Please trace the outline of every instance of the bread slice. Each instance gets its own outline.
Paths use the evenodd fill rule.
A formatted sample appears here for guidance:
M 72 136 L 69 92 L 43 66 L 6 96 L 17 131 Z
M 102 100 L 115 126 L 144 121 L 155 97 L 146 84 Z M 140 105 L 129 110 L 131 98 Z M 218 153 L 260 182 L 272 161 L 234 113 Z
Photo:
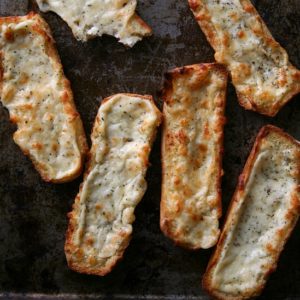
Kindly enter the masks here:
M 83 41 L 105 34 L 114 36 L 123 44 L 131 47 L 145 36 L 151 35 L 152 31 L 151 29 L 135 12 L 137 0 L 76 0 L 78 1 L 70 0 L 37 0 L 40 10 L 44 12 L 52 11 L 59 15 L 70 27 L 76 39 Z
M 123 254 L 129 243 L 132 231 L 132 224 L 134 220 L 134 210 L 146 191 L 146 184 L 145 177 L 148 165 L 148 158 L 156 132 L 161 120 L 161 115 L 154 103 L 151 96 L 143 96 L 131 94 L 118 94 L 103 100 L 97 115 L 92 134 L 92 145 L 83 183 L 73 205 L 73 209 L 69 215 L 69 225 L 66 236 L 65 251 L 68 264 L 70 268 L 78 272 L 103 276 L 110 272 L 117 262 L 122 258 Z
M 69 81 L 65 78 L 49 27 L 46 23 L 38 14 L 31 13 L 26 16 L 0 18 L 0 94 L 2 104 L 8 109 L 11 121 L 15 123 L 18 128 L 14 135 L 14 141 L 19 145 L 23 152 L 31 158 L 36 168 L 44 180 L 59 183 L 69 181 L 78 176 L 81 172 L 85 155 L 88 149 L 81 119 L 75 107 Z
M 231 202 L 228 215 L 215 252 L 209 262 L 208 267 L 203 279 L 203 286 L 215 299 L 232 299 L 236 300 L 252 298 L 260 294 L 264 287 L 268 277 L 276 268 L 279 256 L 298 219 L 300 211 L 299 177 L 300 163 L 300 143 L 279 129 L 270 125 L 264 127 L 259 133 L 251 153 L 240 177 L 238 186 Z
M 189 0 L 190 7 L 209 42 L 216 52 L 215 57 L 216 61 L 226 65 L 230 71 L 233 83 L 236 89 L 239 101 L 242 106 L 247 109 L 256 111 L 264 115 L 273 116 L 296 94 L 300 92 L 300 71 L 290 64 L 287 53 L 274 39 L 265 24 L 252 4 L 250 0 L 230 0 L 222 1 L 200 0 Z
M 162 166 L 163 170 L 162 181 L 162 189 L 160 223 L 162 231 L 179 245 L 190 249 L 209 248 L 216 244 L 219 234 L 219 219 L 221 215 L 221 187 L 222 165 L 223 133 L 226 87 L 227 83 L 227 72 L 223 66 L 216 64 L 198 64 L 175 69 L 168 73 L 163 95 L 164 103 L 163 113 L 164 119 L 162 143 Z

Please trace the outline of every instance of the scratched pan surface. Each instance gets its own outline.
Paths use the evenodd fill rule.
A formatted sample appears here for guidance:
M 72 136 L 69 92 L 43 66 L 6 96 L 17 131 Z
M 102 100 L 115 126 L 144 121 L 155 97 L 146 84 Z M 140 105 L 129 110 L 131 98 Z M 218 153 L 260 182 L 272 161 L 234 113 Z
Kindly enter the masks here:
M 47 184 L 42 181 L 30 162 L 13 142 L 11 137 L 16 128 L 8 122 L 8 112 L 0 104 L 0 298 L 5 299 L 95 299 L 209 299 L 200 288 L 200 280 L 212 251 L 189 252 L 176 247 L 162 235 L 159 228 L 160 168 L 159 135 L 151 156 L 151 166 L 148 173 L 148 191 L 137 209 L 133 237 L 123 260 L 110 275 L 103 278 L 78 274 L 67 268 L 63 250 L 65 232 L 67 224 L 66 216 L 76 195 L 81 178 L 71 183 L 59 185 Z M 213 52 L 194 20 L 185 0 L 140 0 L 138 8 L 139 13 L 152 27 L 155 35 L 137 44 L 133 49 L 126 49 L 111 37 L 98 38 L 85 44 L 77 42 L 64 22 L 53 13 L 44 14 L 53 32 L 66 74 L 71 81 L 77 107 L 82 117 L 87 135 L 91 132 L 92 124 L 102 98 L 118 92 L 130 92 L 154 95 L 160 107 L 159 92 L 165 71 L 176 66 L 201 62 L 213 62 Z M 298 96 L 281 111 L 276 118 L 270 119 L 251 112 L 244 111 L 238 104 L 233 87 L 229 84 L 227 111 L 228 121 L 225 132 L 225 144 L 223 190 L 224 212 L 227 207 L 234 190 L 239 175 L 258 131 L 262 125 L 269 123 L 276 124 L 300 140 L 300 100 Z M 277 40 L 288 50 L 292 62 L 300 69 L 300 0 L 261 0 L 253 1 Z M 277 272 L 271 276 L 261 299 L 300 299 L 300 228 L 299 223 L 281 256 Z M 35 6 L 24 0 L 0 0 L 0 16 L 24 14 Z

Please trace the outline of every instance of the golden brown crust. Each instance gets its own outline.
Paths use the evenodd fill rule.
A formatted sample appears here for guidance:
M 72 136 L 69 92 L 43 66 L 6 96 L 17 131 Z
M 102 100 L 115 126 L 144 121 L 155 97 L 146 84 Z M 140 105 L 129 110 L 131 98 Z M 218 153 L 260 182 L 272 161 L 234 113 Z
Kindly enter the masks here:
M 135 22 L 139 26 L 138 30 L 133 30 L 134 33 L 139 33 L 141 35 L 146 37 L 152 35 L 152 29 L 139 15 L 135 14 L 134 14 L 132 18 L 132 25 L 134 28 L 135 24 L 134 26 Z
M 215 57 L 217 62 L 227 65 L 231 74 L 232 80 L 237 92 L 238 99 L 241 106 L 248 110 L 252 110 L 268 116 L 275 116 L 281 108 L 291 100 L 293 96 L 300 92 L 300 71 L 295 68 L 288 60 L 288 56 L 285 50 L 275 40 L 255 8 L 249 0 L 240 0 L 239 2 L 243 10 L 243 15 L 239 16 L 234 8 L 227 21 L 231 24 L 228 28 L 234 28 L 235 23 L 239 23 L 239 18 L 249 18 L 249 20 L 244 20 L 246 24 L 251 24 L 249 28 L 242 29 L 237 33 L 235 37 L 230 36 L 231 33 L 221 29 L 219 25 L 215 25 L 216 20 L 222 19 L 217 15 L 213 15 L 218 13 L 215 9 L 211 11 L 209 10 L 205 0 L 189 0 L 190 7 L 196 19 L 209 42 L 216 52 Z M 235 52 L 230 50 L 235 42 L 245 46 L 247 42 L 249 32 L 259 39 L 264 49 L 260 50 L 268 61 L 261 61 L 257 66 L 251 65 L 255 59 L 255 55 L 251 56 L 253 61 L 247 60 L 248 51 L 257 52 L 258 54 L 259 49 L 254 49 L 248 50 L 243 52 L 241 45 Z M 273 60 L 273 56 L 278 56 L 274 60 L 277 69 L 273 69 L 274 75 L 273 82 L 262 79 L 263 85 L 258 86 L 256 81 L 261 80 L 257 75 L 261 71 L 267 71 L 269 62 Z M 245 56 L 235 60 L 234 56 L 240 50 Z M 241 23 L 241 29 L 245 25 Z M 211 21 L 214 16 L 215 21 Z M 271 76 L 268 73 L 267 78 Z M 266 77 L 263 74 L 262 78 Z
M 45 51 L 51 60 L 55 69 L 61 71 L 61 79 L 60 83 L 64 86 L 64 92 L 62 98 L 60 99 L 64 106 L 64 112 L 70 119 L 69 125 L 75 127 L 77 142 L 81 157 L 77 164 L 77 168 L 67 176 L 58 179 L 50 177 L 45 170 L 44 164 L 37 162 L 35 158 L 28 151 L 20 145 L 22 152 L 30 157 L 35 167 L 40 174 L 44 181 L 55 183 L 64 183 L 73 180 L 81 174 L 84 162 L 85 156 L 88 150 L 86 139 L 81 119 L 76 109 L 69 80 L 64 75 L 60 59 L 57 51 L 55 47 L 55 42 L 51 34 L 51 31 L 48 25 L 41 16 L 31 11 L 27 16 L 5 17 L 0 18 L 0 25 L 4 24 L 17 23 L 28 20 L 33 19 L 36 23 L 32 26 L 32 30 L 42 37 L 44 41 Z M 3 69 L 2 60 L 1 58 L 0 69 L 1 74 L 0 79 L 0 92 L 2 92 L 3 82 Z M 17 120 L 13 115 L 10 120 L 17 123 Z
M 245 191 L 245 187 L 248 181 L 256 159 L 260 151 L 260 149 L 265 138 L 270 134 L 276 133 L 283 139 L 285 143 L 295 146 L 297 150 L 294 158 L 298 166 L 298 170 L 300 170 L 300 143 L 292 137 L 280 129 L 272 125 L 265 125 L 260 131 L 255 141 L 254 145 L 248 158 L 243 171 L 239 178 L 238 184 L 227 211 L 224 224 L 219 241 L 215 250 L 209 261 L 206 271 L 202 279 L 202 285 L 209 295 L 215 299 L 226 300 L 241 300 L 259 296 L 265 286 L 266 281 L 271 274 L 276 270 L 279 257 L 297 222 L 300 211 L 299 184 L 297 189 L 293 192 L 291 201 L 292 205 L 285 215 L 286 219 L 290 221 L 290 225 L 284 233 L 280 230 L 277 231 L 277 237 L 279 241 L 279 245 L 275 248 L 270 244 L 266 245 L 267 250 L 275 263 L 267 265 L 269 270 L 264 275 L 265 283 L 260 285 L 255 289 L 245 289 L 240 295 L 225 294 L 212 285 L 212 273 L 222 255 L 222 251 L 224 251 L 225 240 L 230 232 L 230 227 L 233 221 L 234 215 L 237 213 L 235 209 L 239 205 Z M 299 181 L 299 172 L 296 172 L 293 176 Z
M 162 143 L 161 149 L 162 171 L 162 189 L 160 219 L 160 226 L 163 233 L 178 245 L 191 250 L 212 247 L 216 242 L 219 234 L 218 225 L 218 220 L 221 216 L 221 180 L 223 173 L 222 169 L 223 135 L 226 86 L 227 80 L 227 70 L 220 64 L 197 64 L 174 69 L 166 74 L 166 79 L 162 97 L 164 101 Z M 203 200 L 200 196 L 197 201 L 198 209 L 195 204 L 186 204 L 203 188 L 204 184 L 209 190 L 208 194 Z M 204 126 L 195 131 L 198 136 L 202 135 L 202 142 L 198 144 L 188 128 L 198 125 Z M 211 150 L 214 162 L 207 169 L 205 165 L 207 156 Z M 203 209 L 199 206 L 206 206 L 211 208 L 205 213 L 206 217 L 210 214 L 211 220 L 205 219 Z M 195 178 L 189 178 L 189 176 L 205 181 L 208 176 L 207 180 L 211 182 L 191 184 Z M 197 148 L 196 152 L 189 153 L 188 146 Z M 195 228 L 202 223 L 205 228 Z M 201 119 L 196 120 L 198 114 L 202 114 Z M 214 124 L 209 119 L 214 115 Z M 209 88 L 215 88 L 214 92 L 209 92 Z M 212 227 L 210 231 L 204 232 L 208 227 Z M 208 197 L 213 197 L 212 201 L 208 202 Z M 201 93 L 209 93 L 205 96 L 201 96 Z M 184 165 L 185 170 L 179 170 Z M 181 218 L 186 218 L 182 223 Z M 175 105 L 179 107 L 173 109 Z M 200 172 L 197 176 L 195 172 Z M 190 165 L 192 169 L 188 170 Z
M 74 235 L 79 223 L 80 199 L 84 183 L 88 177 L 93 167 L 98 162 L 95 162 L 95 151 L 99 151 L 93 143 L 93 144 L 90 150 L 86 164 L 83 182 L 80 186 L 79 192 L 76 197 L 70 213 L 68 213 L 69 225 L 66 234 L 66 239 L 64 248 L 69 268 L 77 272 L 93 275 L 104 276 L 111 272 L 117 263 L 123 258 L 124 252 L 128 245 L 131 239 L 131 235 L 123 231 L 120 234 L 122 241 L 115 255 L 109 258 L 105 263 L 105 264 L 95 268 L 85 260 L 80 259 L 80 255 L 83 255 L 82 248 L 79 248 L 74 242 Z M 155 138 L 157 129 L 161 122 L 161 114 L 156 106 L 152 96 L 148 95 L 142 95 L 127 93 L 123 93 L 108 97 L 102 100 L 101 105 L 106 103 L 115 97 L 119 95 L 123 96 L 136 97 L 147 100 L 147 101 L 151 102 L 151 106 L 155 115 L 155 129 L 150 137 L 149 145 L 152 144 Z M 95 120 L 92 132 L 92 140 L 96 138 L 101 122 L 103 122 L 98 114 Z M 145 149 L 146 154 L 142 157 L 145 162 L 144 168 L 147 168 L 148 164 L 148 155 L 151 149 L 150 146 Z M 75 253 L 77 257 L 73 257 Z M 98 209 L 101 209 L 100 205 Z
M 139 98 L 148 100 L 153 104 L 155 105 L 155 103 L 152 96 L 150 95 L 142 95 L 131 93 L 122 93 L 122 95 L 124 95 L 132 97 L 139 97 Z M 101 103 L 104 103 L 108 101 L 112 98 L 116 96 L 117 95 L 113 95 L 108 97 L 107 97 L 103 99 Z

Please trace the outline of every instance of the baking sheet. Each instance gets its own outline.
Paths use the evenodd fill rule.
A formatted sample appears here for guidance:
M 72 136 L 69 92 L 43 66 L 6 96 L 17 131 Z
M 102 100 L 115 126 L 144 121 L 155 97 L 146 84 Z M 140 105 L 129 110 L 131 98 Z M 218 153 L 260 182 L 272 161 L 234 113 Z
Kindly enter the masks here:
M 55 185 L 43 182 L 31 163 L 14 143 L 11 137 L 16 128 L 9 121 L 7 112 L 0 104 L 0 298 L 7 299 L 209 299 L 201 289 L 200 282 L 212 250 L 189 252 L 174 246 L 172 242 L 163 236 L 159 228 L 159 211 L 161 172 L 160 167 L 160 135 L 155 143 L 151 158 L 151 166 L 147 175 L 148 191 L 136 211 L 133 238 L 123 259 L 111 274 L 103 278 L 78 274 L 68 269 L 63 252 L 64 236 L 67 225 L 66 214 L 70 209 L 82 178 L 67 184 Z M 84 44 L 76 41 L 65 23 L 53 13 L 43 14 L 53 32 L 66 74 L 71 82 L 77 107 L 82 117 L 86 132 L 89 136 L 100 101 L 107 96 L 120 92 L 129 92 L 153 95 L 160 106 L 159 92 L 162 86 L 164 72 L 173 67 L 196 63 L 213 61 L 213 52 L 195 21 L 185 0 L 139 0 L 138 12 L 153 29 L 153 36 L 140 42 L 132 49 L 127 49 L 111 37 L 98 38 Z M 226 114 L 228 121 L 225 130 L 225 141 L 223 191 L 223 208 L 225 212 L 246 159 L 259 129 L 266 123 L 276 124 L 300 140 L 300 96 L 295 97 L 275 118 L 267 118 L 252 112 L 247 112 L 238 105 L 234 89 L 229 84 Z M 253 1 L 275 37 L 287 50 L 293 63 L 300 69 L 300 0 L 261 0 Z M 300 299 L 300 224 L 298 224 L 280 259 L 278 269 L 271 277 L 260 299 Z M 27 0 L 0 0 L 0 16 L 25 14 L 35 6 Z

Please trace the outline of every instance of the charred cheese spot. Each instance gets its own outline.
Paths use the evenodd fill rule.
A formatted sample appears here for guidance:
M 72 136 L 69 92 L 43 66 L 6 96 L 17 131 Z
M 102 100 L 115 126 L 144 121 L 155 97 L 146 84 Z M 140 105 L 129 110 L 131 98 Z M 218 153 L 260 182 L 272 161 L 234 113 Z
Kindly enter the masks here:
M 236 12 L 233 12 L 229 14 L 229 15 L 233 22 L 237 22 L 238 21 L 240 17 Z
M 99 211 L 103 208 L 103 205 L 99 203 L 98 202 L 95 206 L 95 210 L 98 212 Z
M 276 253 L 276 250 L 272 244 L 268 243 L 266 245 L 266 250 L 269 254 L 273 255 L 272 254 Z
M 7 103 L 11 102 L 14 98 L 16 93 L 16 91 L 15 87 L 14 87 L 10 85 L 5 85 L 4 83 L 2 91 L 1 99 L 3 103 Z
M 32 146 L 33 149 L 40 150 L 40 152 L 43 148 L 43 144 L 39 143 L 33 143 Z
M 245 37 L 245 32 L 242 30 L 240 30 L 237 34 L 237 36 L 241 39 Z
M 94 242 L 94 238 L 92 237 L 90 237 L 86 239 L 85 242 L 87 246 L 93 246 Z
M 20 118 L 15 115 L 11 115 L 10 117 L 10 121 L 15 124 L 18 124 L 16 123 L 20 122 Z
M 209 101 L 208 100 L 204 100 L 199 103 L 199 108 L 202 109 L 209 109 Z
M 203 135 L 204 139 L 209 139 L 210 137 L 210 127 L 208 123 L 205 123 L 204 126 L 204 134 Z
M 14 42 L 14 31 L 10 28 L 8 26 L 4 32 L 4 37 L 7 42 Z
M 255 9 L 254 9 L 253 5 L 250 4 L 245 2 L 244 0 L 242 3 L 244 10 L 248 13 L 255 13 Z
M 84 256 L 84 251 L 83 253 L 82 249 L 77 249 L 77 251 L 75 253 L 77 259 L 81 260 Z
M 180 177 L 176 176 L 174 176 L 174 185 L 176 185 L 176 186 L 180 184 L 181 182 L 181 181 Z
M 198 21 L 210 21 L 211 17 L 207 14 L 203 14 L 199 13 L 196 18 Z
M 205 156 L 207 149 L 208 151 L 208 146 L 205 144 L 199 144 L 198 147 L 201 153 L 203 153 Z
M 58 144 L 57 143 L 53 143 L 52 146 L 53 153 L 54 151 L 56 153 L 58 149 Z
M 92 266 L 95 266 L 97 264 L 97 260 L 96 257 L 92 256 L 91 255 L 88 259 L 88 264 Z
M 189 120 L 185 118 L 184 118 L 180 121 L 180 125 L 183 127 L 187 127 L 189 123 Z
M 19 84 L 20 82 L 20 84 L 24 84 L 28 83 L 29 77 L 29 75 L 23 72 L 23 73 L 20 74 Z
M 225 33 L 224 32 L 222 39 L 222 43 L 224 46 L 225 47 L 229 47 L 230 45 L 231 40 L 229 34 Z
M 26 103 L 22 105 L 21 104 L 19 108 L 21 109 L 19 110 L 26 110 L 24 111 L 28 110 L 32 110 L 34 106 L 32 105 L 34 104 Z
M 190 7 L 194 10 L 197 10 L 200 5 L 198 1 L 196 0 L 189 0 Z

